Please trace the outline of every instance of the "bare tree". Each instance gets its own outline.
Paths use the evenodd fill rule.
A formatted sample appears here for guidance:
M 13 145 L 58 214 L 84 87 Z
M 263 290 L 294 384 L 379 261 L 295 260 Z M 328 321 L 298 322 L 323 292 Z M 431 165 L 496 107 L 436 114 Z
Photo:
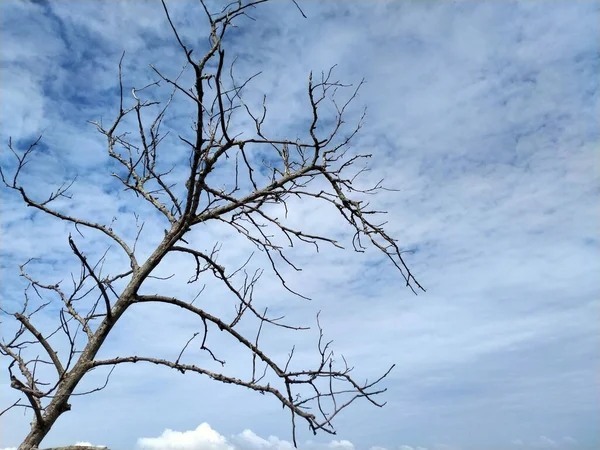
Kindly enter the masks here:
M 82 378 L 96 367 L 109 366 L 112 370 L 119 364 L 147 362 L 186 372 L 193 372 L 275 397 L 290 413 L 295 444 L 297 421 L 306 421 L 311 431 L 335 432 L 332 420 L 356 399 L 363 398 L 380 407 L 375 397 L 385 390 L 377 386 L 392 368 L 372 382 L 356 382 L 346 361 L 338 367 L 319 324 L 318 365 L 304 370 L 291 370 L 292 351 L 286 361 L 277 361 L 263 351 L 258 340 L 265 325 L 300 330 L 253 306 L 253 291 L 262 272 L 247 273 L 245 264 L 229 270 L 218 262 L 218 247 L 207 253 L 187 243 L 185 234 L 202 223 L 218 223 L 243 235 L 267 257 L 274 276 L 292 293 L 300 296 L 286 284 L 281 263 L 298 270 L 268 229 L 274 229 L 291 244 L 342 246 L 333 238 L 302 229 L 294 229 L 270 212 L 271 205 L 279 205 L 286 210 L 290 198 L 312 199 L 330 204 L 354 233 L 353 248 L 361 253 L 369 244 L 382 252 L 403 276 L 410 290 L 422 289 L 405 264 L 400 247 L 372 217 L 377 213 L 355 197 L 383 190 L 379 183 L 368 190 L 358 189 L 353 181 L 365 168 L 354 170 L 354 165 L 372 155 L 348 153 L 349 143 L 362 126 L 362 116 L 348 133 L 343 133 L 344 115 L 363 82 L 354 88 L 334 79 L 333 70 L 308 79 L 307 95 L 312 109 L 305 140 L 274 138 L 263 127 L 267 114 L 266 99 L 257 113 L 243 99 L 243 91 L 253 76 L 238 84 L 232 70 L 226 70 L 224 37 L 234 21 L 265 0 L 233 2 L 217 13 L 211 13 L 201 1 L 209 26 L 210 49 L 196 60 L 171 18 L 163 0 L 165 17 L 185 58 L 183 66 L 193 69 L 195 83 L 191 87 L 151 66 L 158 81 L 130 92 L 122 85 L 123 56 L 118 66 L 120 98 L 116 119 L 110 125 L 92 122 L 106 139 L 108 154 L 119 168 L 111 174 L 139 200 L 152 206 L 167 223 L 164 236 L 148 258 L 141 262 L 135 248 L 143 226 L 141 221 L 134 242 L 114 232 L 111 224 L 96 223 L 93 218 L 76 217 L 55 207 L 57 199 L 68 197 L 73 182 L 64 184 L 44 200 L 35 199 L 20 182 L 20 176 L 41 139 L 21 150 L 9 140 L 8 147 L 17 159 L 15 172 L 0 171 L 4 185 L 18 193 L 27 206 L 72 225 L 77 237 L 68 236 L 68 243 L 81 268 L 80 277 L 72 276 L 72 284 L 41 282 L 27 271 L 27 262 L 21 266 L 21 274 L 28 282 L 22 309 L 17 312 L 4 311 L 19 323 L 15 336 L 0 343 L 0 352 L 10 358 L 9 372 L 12 387 L 24 395 L 9 408 L 22 406 L 34 412 L 30 431 L 18 450 L 36 449 L 63 412 L 70 411 L 69 397 L 91 392 L 75 392 Z M 134 355 L 97 360 L 97 354 L 124 313 L 134 304 L 156 302 L 180 307 L 196 317 L 201 327 L 184 346 L 176 360 Z M 172 252 L 188 255 L 193 272 L 191 284 L 211 275 L 224 285 L 237 305 L 235 314 L 229 319 L 212 315 L 189 299 L 172 296 L 141 294 L 163 259 Z M 194 108 L 193 138 L 178 136 L 188 149 L 189 165 L 178 186 L 170 181 L 171 171 L 160 170 L 158 150 L 166 135 L 161 132 L 162 122 L 174 96 L 183 96 Z M 252 357 L 252 375 L 244 380 L 181 361 L 185 350 L 195 337 L 202 340 L 201 347 L 217 362 L 222 363 L 205 342 L 212 327 L 228 334 Z M 126 256 L 129 268 L 113 276 L 101 274 L 105 256 L 92 263 L 80 243 L 83 230 L 98 233 L 113 242 Z M 30 299 L 32 291 L 42 298 L 52 295 L 60 302 L 56 330 L 44 336 L 34 324 L 34 315 L 52 302 L 47 301 L 32 309 Z M 234 169 L 229 188 L 217 187 L 208 176 L 225 163 Z M 235 115 L 242 113 L 251 122 L 254 135 L 245 138 L 234 130 Z M 166 103 L 141 99 L 162 84 L 168 86 L 171 93 Z M 51 341 L 56 334 L 66 335 L 71 350 L 60 358 Z M 246 315 L 258 320 L 258 331 L 250 336 L 241 332 L 238 325 Z M 55 380 L 42 382 L 36 376 L 36 368 L 44 363 L 56 370 Z M 263 147 L 271 154 L 260 168 L 251 153 Z M 22 351 L 40 345 L 45 356 L 27 360 Z M 81 298 L 91 298 L 92 308 L 86 312 L 79 307 Z M 333 115 L 323 124 L 323 104 L 329 104 Z M 122 131 L 128 119 L 134 123 L 135 141 L 131 131 Z M 157 111 L 147 123 L 147 111 Z M 338 101 L 343 90 L 348 92 L 344 101 Z M 267 374 L 278 382 L 265 382 Z

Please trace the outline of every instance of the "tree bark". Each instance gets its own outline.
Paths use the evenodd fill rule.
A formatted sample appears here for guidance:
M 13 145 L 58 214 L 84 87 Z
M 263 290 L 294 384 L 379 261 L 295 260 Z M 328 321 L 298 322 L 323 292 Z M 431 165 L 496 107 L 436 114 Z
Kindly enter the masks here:
M 53 399 L 45 410 L 42 418 L 44 423 L 40 424 L 34 422 L 31 430 L 27 436 L 18 448 L 18 450 L 30 450 L 38 448 L 40 444 L 52 427 L 56 421 L 64 412 L 69 411 L 71 407 L 68 401 L 71 395 L 83 377 L 90 368 L 89 364 L 95 357 L 105 340 L 117 319 L 125 312 L 127 305 L 123 298 L 113 308 L 113 319 L 109 322 L 106 318 L 97 331 L 93 339 L 89 341 L 80 358 L 73 368 L 66 376 Z

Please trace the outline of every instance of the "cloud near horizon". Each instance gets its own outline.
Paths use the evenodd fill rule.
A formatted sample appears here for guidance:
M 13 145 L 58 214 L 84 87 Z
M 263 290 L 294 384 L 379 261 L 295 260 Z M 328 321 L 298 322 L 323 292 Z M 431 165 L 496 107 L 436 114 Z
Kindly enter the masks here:
M 203 423 L 194 429 L 183 431 L 165 429 L 159 436 L 138 438 L 134 450 L 293 450 L 295 446 L 290 442 L 271 435 L 265 438 L 259 436 L 249 429 L 227 437 L 214 430 L 208 423 Z M 526 442 L 520 439 L 513 440 L 510 444 L 511 450 L 533 450 L 566 449 L 575 448 L 577 441 L 569 436 L 553 439 L 546 436 L 540 436 L 536 439 Z M 332 440 L 328 442 L 318 443 L 307 441 L 298 445 L 298 450 L 357 450 L 354 444 L 347 440 Z M 431 447 L 414 446 L 402 444 L 390 448 L 374 446 L 363 450 L 460 450 L 460 447 L 438 444 Z M 77 442 L 74 446 L 92 446 L 101 448 L 106 446 L 100 445 L 94 445 L 88 442 Z M 16 448 L 0 448 L 0 450 L 16 450 Z

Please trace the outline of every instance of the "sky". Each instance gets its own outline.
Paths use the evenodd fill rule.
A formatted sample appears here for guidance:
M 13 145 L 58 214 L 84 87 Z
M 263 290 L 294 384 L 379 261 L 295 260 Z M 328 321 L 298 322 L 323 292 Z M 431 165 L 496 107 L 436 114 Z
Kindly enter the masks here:
M 394 363 L 396 369 L 383 381 L 385 408 L 358 401 L 335 421 L 337 435 L 313 434 L 299 426 L 298 447 L 309 450 L 519 450 L 542 449 L 589 450 L 600 448 L 599 345 L 599 114 L 598 91 L 599 48 L 598 1 L 409 2 L 405 1 L 300 2 L 305 19 L 291 1 L 281 0 L 258 7 L 252 14 L 256 20 L 241 19 L 227 41 L 227 55 L 236 56 L 236 76 L 243 78 L 262 71 L 248 88 L 246 100 L 255 107 L 267 95 L 269 129 L 277 136 L 297 136 L 310 114 L 306 91 L 308 76 L 336 65 L 335 76 L 348 84 L 366 81 L 348 114 L 351 120 L 368 107 L 364 125 L 351 149 L 373 154 L 362 184 L 384 179 L 389 188 L 370 200 L 376 208 L 386 210 L 387 230 L 407 252 L 407 261 L 426 291 L 416 296 L 406 289 L 399 273 L 376 252 L 353 253 L 350 233 L 334 210 L 308 202 L 293 203 L 288 220 L 293 224 L 340 238 L 346 249 L 323 248 L 317 255 L 309 245 L 288 250 L 304 270 L 284 272 L 291 286 L 312 299 L 308 301 L 287 294 L 268 270 L 256 288 L 257 301 L 296 324 L 313 326 L 310 331 L 292 332 L 270 329 L 261 337 L 264 347 L 281 361 L 296 344 L 298 365 L 314 358 L 316 313 L 336 352 L 351 361 L 358 379 L 377 377 Z M 104 139 L 87 120 L 111 120 L 117 111 L 118 61 L 124 50 L 123 81 L 126 92 L 155 80 L 150 63 L 174 77 L 185 63 L 158 2 L 9 1 L 0 3 L 0 161 L 8 171 L 15 166 L 7 148 L 9 136 L 19 149 L 43 133 L 42 143 L 22 179 L 39 200 L 77 173 L 72 199 L 57 205 L 76 215 L 110 223 L 130 241 L 135 237 L 134 210 L 147 220 L 137 250 L 141 259 L 161 240 L 164 224 L 130 194 L 117 190 Z M 274 399 L 196 376 L 138 364 L 118 367 L 103 392 L 72 398 L 72 411 L 64 414 L 43 442 L 44 447 L 86 442 L 116 450 L 213 450 L 286 449 L 291 447 L 291 420 Z M 1 299 L 3 308 L 13 309 L 22 303 L 24 284 L 17 267 L 32 257 L 31 272 L 47 282 L 63 279 L 78 270 L 67 241 L 70 231 L 88 255 L 101 255 L 107 244 L 91 232 L 82 237 L 66 224 L 27 209 L 16 194 L 1 188 Z M 194 318 L 164 306 L 134 305 L 110 335 L 100 356 L 141 354 L 174 357 L 199 326 Z M 253 247 L 228 229 L 212 225 L 192 233 L 191 240 L 206 248 L 222 242 L 221 261 L 227 268 L 247 259 Z M 201 55 L 207 44 L 206 23 L 197 2 L 169 1 L 169 9 L 183 39 Z M 175 164 L 174 177 L 185 174 L 181 146 L 173 136 L 190 131 L 192 110 L 183 96 L 176 96 L 164 127 L 173 131 L 161 156 L 166 165 Z M 188 260 L 172 258 L 161 270 L 177 275 L 167 283 L 151 282 L 147 289 L 185 296 L 194 295 L 198 288 L 185 282 L 193 273 Z M 14 409 L 0 418 L 0 449 L 17 447 L 28 431 L 31 416 Z M 234 344 L 210 335 L 227 373 L 248 375 L 250 361 Z M 202 303 L 208 310 L 230 315 L 233 303 L 211 281 Z M 19 398 L 10 387 L 5 358 L 0 363 L 0 411 Z M 58 322 L 54 303 L 34 317 L 39 328 L 48 332 Z M 82 389 L 101 386 L 107 373 L 97 369 L 83 380 Z M 108 253 L 107 270 L 116 274 L 124 260 L 115 248 Z M 190 351 L 188 361 L 213 367 L 204 353 Z M 146 93 L 164 101 L 171 91 L 164 85 Z M 2 314 L 2 336 L 9 336 L 15 324 Z

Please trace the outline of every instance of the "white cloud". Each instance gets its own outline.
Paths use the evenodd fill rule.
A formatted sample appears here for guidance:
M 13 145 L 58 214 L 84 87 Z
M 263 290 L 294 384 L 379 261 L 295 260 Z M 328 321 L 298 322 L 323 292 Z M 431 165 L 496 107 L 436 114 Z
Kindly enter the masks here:
M 229 439 L 216 431 L 208 423 L 203 423 L 194 430 L 181 432 L 168 429 L 163 432 L 161 436 L 154 438 L 148 437 L 138 439 L 136 449 L 141 450 L 243 450 L 254 449 L 277 450 L 292 450 L 294 447 L 292 443 L 274 436 L 270 436 L 266 439 L 259 436 L 251 430 L 247 429 L 236 435 L 232 435 Z M 332 440 L 327 443 L 319 443 L 308 441 L 299 444 L 298 449 L 303 450 L 325 450 L 329 449 L 344 450 L 354 450 L 355 446 L 350 440 Z M 413 447 L 406 445 L 400 445 L 398 450 L 428 450 L 424 447 Z M 368 450 L 389 450 L 384 447 L 372 447 Z
M 252 431 L 248 429 L 246 429 L 238 436 L 244 440 L 252 446 L 255 447 L 268 447 L 271 445 L 269 441 L 262 438 L 257 435 Z
M 142 438 L 138 439 L 137 445 L 140 450 L 216 450 L 234 450 L 234 447 L 229 444 L 226 438 L 214 430 L 207 423 L 203 423 L 194 430 L 180 432 L 167 429 L 158 438 Z
M 328 446 L 333 449 L 337 449 L 341 450 L 345 449 L 346 450 L 354 450 L 354 446 L 350 441 L 346 440 L 334 440 L 330 442 Z
M 266 439 L 262 438 L 253 432 L 252 430 L 247 429 L 238 435 L 233 437 L 232 442 L 239 448 L 246 448 L 248 447 L 255 448 L 281 450 L 289 450 L 293 449 L 293 444 L 287 440 L 282 440 L 275 436 L 270 436 Z

